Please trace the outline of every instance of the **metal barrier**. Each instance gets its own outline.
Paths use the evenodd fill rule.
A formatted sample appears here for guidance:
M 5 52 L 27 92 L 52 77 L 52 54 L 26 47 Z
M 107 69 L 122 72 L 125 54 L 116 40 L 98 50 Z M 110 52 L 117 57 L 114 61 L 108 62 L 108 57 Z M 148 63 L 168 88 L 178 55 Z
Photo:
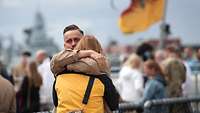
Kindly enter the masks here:
M 186 97 L 170 98 L 154 100 L 149 101 L 145 102 L 144 106 L 143 107 L 138 105 L 139 104 L 131 103 L 123 103 L 119 104 L 119 110 L 112 112 L 115 113 L 200 113 L 200 104 L 199 106 L 200 100 L 200 96 L 196 97 Z M 36 112 L 39 113 L 53 113 L 50 111 L 44 111 L 42 112 Z
M 133 103 L 122 103 L 120 104 L 119 105 L 119 110 L 112 112 L 115 113 L 120 113 L 129 112 L 133 112 L 136 111 L 134 112 L 138 111 L 143 110 L 143 107 L 137 104 Z
M 169 98 L 156 100 L 146 101 L 141 111 L 141 107 L 133 103 L 123 103 L 119 105 L 119 110 L 114 112 L 115 113 L 127 113 L 125 112 L 132 113 L 136 113 L 136 111 L 139 111 L 139 113 L 200 113 L 200 107 L 199 105 L 200 101 L 200 97 L 181 97 L 177 98 Z

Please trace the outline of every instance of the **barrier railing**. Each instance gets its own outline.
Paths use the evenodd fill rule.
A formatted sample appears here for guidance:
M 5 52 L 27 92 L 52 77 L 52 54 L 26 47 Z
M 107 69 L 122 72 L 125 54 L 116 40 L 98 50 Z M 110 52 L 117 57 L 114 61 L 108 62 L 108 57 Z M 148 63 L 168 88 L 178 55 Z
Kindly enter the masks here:
M 124 113 L 126 112 L 131 113 L 131 112 L 135 113 L 137 110 L 140 113 L 200 113 L 200 107 L 199 105 L 200 101 L 200 97 L 181 97 L 177 98 L 169 98 L 156 100 L 146 101 L 143 107 L 141 107 L 133 103 L 123 103 L 119 105 L 119 110 L 114 112 L 115 113 Z
M 134 103 L 123 103 L 119 104 L 119 110 L 112 112 L 115 113 L 200 113 L 200 96 L 196 96 L 198 97 L 186 97 L 168 98 L 164 99 L 152 100 L 145 102 L 144 106 L 140 106 Z M 53 113 L 50 111 L 44 111 L 42 112 L 36 112 L 39 113 Z

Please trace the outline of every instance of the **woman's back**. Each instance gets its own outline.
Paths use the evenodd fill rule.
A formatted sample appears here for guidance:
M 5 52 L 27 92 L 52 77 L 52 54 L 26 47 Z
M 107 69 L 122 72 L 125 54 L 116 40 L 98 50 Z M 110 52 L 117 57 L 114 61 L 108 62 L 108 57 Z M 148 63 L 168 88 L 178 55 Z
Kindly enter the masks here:
M 102 113 L 104 112 L 103 107 L 103 100 L 104 90 L 104 86 L 102 83 L 99 79 L 95 79 L 91 92 L 89 100 L 87 104 L 86 105 L 82 103 L 83 98 L 86 90 L 89 78 L 89 76 L 87 76 L 79 74 L 64 74 L 57 76 L 55 88 L 57 93 L 58 100 L 57 113 L 64 113 L 76 110 L 83 110 L 84 113 Z

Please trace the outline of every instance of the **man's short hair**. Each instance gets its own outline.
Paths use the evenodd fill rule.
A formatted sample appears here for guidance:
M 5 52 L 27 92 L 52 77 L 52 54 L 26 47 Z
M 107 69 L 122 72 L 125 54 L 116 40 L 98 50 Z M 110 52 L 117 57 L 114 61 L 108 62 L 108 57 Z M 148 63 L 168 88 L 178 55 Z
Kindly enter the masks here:
M 70 25 L 64 28 L 63 34 L 68 31 L 77 30 L 83 35 L 84 35 L 84 33 L 77 25 L 71 24 L 73 25 Z
M 31 57 L 31 53 L 28 51 L 24 51 L 20 54 L 23 56 Z

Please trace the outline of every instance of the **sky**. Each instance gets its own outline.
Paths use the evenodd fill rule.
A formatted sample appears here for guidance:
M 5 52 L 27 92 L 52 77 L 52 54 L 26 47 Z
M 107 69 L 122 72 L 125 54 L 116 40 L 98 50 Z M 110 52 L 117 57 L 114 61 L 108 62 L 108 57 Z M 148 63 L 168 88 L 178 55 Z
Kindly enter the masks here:
M 12 35 L 15 39 L 15 41 L 20 42 L 25 38 L 23 31 L 24 28 L 28 28 L 34 25 L 34 21 L 36 12 L 39 11 L 42 13 L 45 20 L 47 34 L 58 44 L 62 47 L 63 43 L 63 39 L 62 32 L 64 27 L 70 24 L 76 24 L 87 33 L 90 34 L 95 35 L 103 45 L 107 45 L 109 41 L 113 40 L 117 40 L 121 45 L 137 43 L 149 38 L 156 37 L 160 36 L 160 22 L 153 25 L 146 31 L 133 34 L 129 35 L 124 35 L 120 30 L 117 24 L 120 14 L 129 4 L 131 0 L 113 0 L 114 9 L 111 4 L 111 0 L 0 0 L 0 35 L 7 36 Z M 166 20 L 171 26 L 172 36 L 180 37 L 184 45 L 185 44 L 200 44 L 200 40 L 199 36 L 200 30 L 200 0 L 168 0 L 167 10 L 166 16 Z

